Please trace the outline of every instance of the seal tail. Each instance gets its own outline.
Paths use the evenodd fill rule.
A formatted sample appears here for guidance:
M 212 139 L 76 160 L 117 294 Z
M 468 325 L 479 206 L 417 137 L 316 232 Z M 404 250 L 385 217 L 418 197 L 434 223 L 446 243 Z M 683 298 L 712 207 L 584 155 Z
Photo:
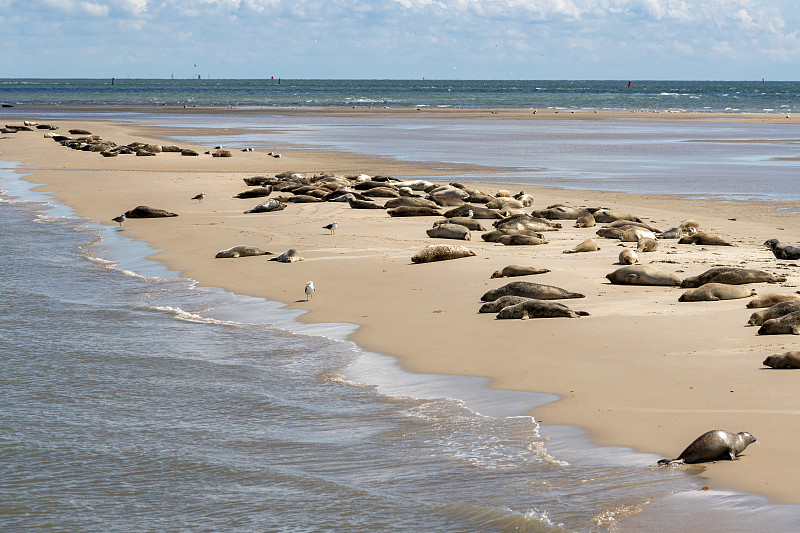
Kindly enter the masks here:
M 577 315 L 582 316 L 590 316 L 590 313 L 589 313 L 585 311 L 576 311 Z
M 667 466 L 673 461 L 669 459 L 662 459 L 656 462 L 660 466 Z

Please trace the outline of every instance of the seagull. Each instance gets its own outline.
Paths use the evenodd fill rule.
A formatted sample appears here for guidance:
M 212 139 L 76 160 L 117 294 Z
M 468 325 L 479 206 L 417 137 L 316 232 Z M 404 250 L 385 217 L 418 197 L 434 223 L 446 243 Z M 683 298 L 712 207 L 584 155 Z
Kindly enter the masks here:
M 336 222 L 334 220 L 333 222 L 325 226 L 323 226 L 324 229 L 328 229 L 330 232 L 330 234 L 335 234 L 335 230 L 336 230 L 338 226 Z
M 472 210 L 470 208 L 466 214 L 465 216 L 468 218 L 472 218 L 474 214 Z
M 114 218 L 113 217 L 112 221 L 118 222 L 121 228 L 122 222 L 126 219 L 126 215 L 124 213 Z
M 202 201 L 205 196 L 205 193 L 200 192 L 202 193 L 198 194 L 191 198 L 193 200 L 198 200 L 199 202 L 203 202 Z
M 307 301 L 313 299 L 313 294 L 315 290 L 314 286 L 313 281 L 308 281 L 305 287 L 304 291 L 306 295 Z

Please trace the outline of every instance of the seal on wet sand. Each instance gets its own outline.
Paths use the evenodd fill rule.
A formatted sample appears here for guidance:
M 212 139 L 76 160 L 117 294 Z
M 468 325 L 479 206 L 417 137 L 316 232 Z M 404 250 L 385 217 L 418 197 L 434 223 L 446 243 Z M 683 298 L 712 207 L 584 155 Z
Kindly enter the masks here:
M 796 369 L 800 368 L 800 352 L 796 351 L 789 351 L 781 354 L 770 355 L 763 361 L 763 365 L 776 369 Z
M 577 318 L 581 316 L 587 316 L 590 314 L 584 311 L 575 312 L 567 306 L 561 303 L 549 300 L 533 299 L 529 299 L 520 303 L 504 307 L 497 315 L 496 319 L 519 319 L 526 320 L 532 318 L 549 318 L 558 317 Z
M 748 321 L 749 325 L 759 326 L 768 320 L 781 317 L 793 312 L 800 311 L 800 301 L 784 301 L 758 311 L 752 313 Z
M 644 265 L 631 265 L 621 267 L 605 276 L 613 284 L 645 285 L 654 286 L 679 286 L 681 283 L 681 278 L 673 273 L 662 271 L 652 267 Z
M 147 206 L 138 206 L 124 213 L 127 218 L 150 218 L 173 217 L 179 216 L 177 214 L 162 209 L 154 208 Z
M 723 430 L 713 430 L 705 433 L 696 439 L 675 459 L 663 459 L 658 461 L 658 465 L 683 464 L 690 464 L 725 459 L 736 460 L 749 444 L 756 442 L 756 438 L 748 432 L 733 433 Z
M 237 245 L 225 250 L 219 251 L 215 256 L 215 258 L 234 258 L 254 256 L 265 255 L 271 255 L 271 253 L 260 249 L 261 248 L 243 245 Z
M 681 287 L 686 288 L 694 288 L 699 287 L 707 283 L 720 283 L 732 285 L 740 285 L 744 284 L 765 282 L 769 283 L 786 282 L 785 276 L 771 274 L 759 270 L 733 267 L 714 267 L 697 276 L 688 277 L 683 280 Z
M 720 283 L 707 283 L 699 287 L 691 289 L 687 291 L 679 297 L 678 301 L 682 302 L 703 301 L 715 301 L 744 298 L 757 295 L 757 290 L 737 285 L 732 285 Z
M 500 270 L 495 271 L 490 278 L 512 277 L 547 273 L 551 270 L 519 265 L 514 265 L 509 265 Z
M 486 292 L 481 298 L 482 301 L 493 301 L 503 296 L 512 295 L 543 300 L 549 300 L 579 298 L 584 298 L 585 295 L 569 291 L 558 287 L 530 282 L 516 281 Z

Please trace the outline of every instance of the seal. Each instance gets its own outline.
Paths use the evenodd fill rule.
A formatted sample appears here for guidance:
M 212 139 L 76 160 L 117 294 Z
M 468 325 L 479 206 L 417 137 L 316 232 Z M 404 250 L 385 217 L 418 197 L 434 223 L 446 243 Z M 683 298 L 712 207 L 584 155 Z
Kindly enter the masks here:
M 588 252 L 599 251 L 600 247 L 598 246 L 597 242 L 592 239 L 587 239 L 577 245 L 573 249 L 565 250 L 561 253 L 569 254 L 567 253 L 573 253 Z
M 673 273 L 662 271 L 652 267 L 644 265 L 631 265 L 621 267 L 605 276 L 613 284 L 647 285 L 650 286 L 680 286 L 681 282 L 681 278 Z
M 796 351 L 790 351 L 780 354 L 769 355 L 763 362 L 763 365 L 776 369 L 796 369 L 800 368 L 800 352 Z
M 577 216 L 575 227 L 582 228 L 594 227 L 596 225 L 596 221 L 592 213 L 588 210 L 584 210 Z
M 796 294 L 787 294 L 769 293 L 753 299 L 745 306 L 749 308 L 768 308 L 782 302 L 795 302 L 800 301 L 800 295 Z
M 800 301 L 784 301 L 763 309 L 763 310 L 755 312 L 751 315 L 748 321 L 748 325 L 761 326 L 765 321 L 780 317 L 793 312 L 800 311 Z
M 439 244 L 437 245 L 430 245 L 425 247 L 411 258 L 412 262 L 416 264 L 455 259 L 465 257 L 476 256 L 475 252 L 463 246 L 457 245 L 449 245 Z
M 562 228 L 561 223 L 553 223 L 546 219 L 527 215 L 516 215 L 494 222 L 493 225 L 496 229 L 501 230 L 517 231 L 528 230 L 539 232 L 546 231 L 554 231 Z
M 517 304 L 505 307 L 497 314 L 496 319 L 519 319 L 526 320 L 530 318 L 551 318 L 558 317 L 577 318 L 581 316 L 588 316 L 589 313 L 582 311 L 575 312 L 566 305 L 553 301 L 536 299 L 530 299 Z
M 440 206 L 434 202 L 425 198 L 413 197 L 402 197 L 398 198 L 392 198 L 386 201 L 384 205 L 386 208 L 409 207 L 426 207 L 436 209 Z
M 471 240 L 470 230 L 464 226 L 456 224 L 451 224 L 446 223 L 437 225 L 430 229 L 426 230 L 427 236 L 434 238 L 440 238 L 464 240 Z
M 296 250 L 292 248 L 285 251 L 279 255 L 270 259 L 270 261 L 275 261 L 284 263 L 299 262 L 305 259 L 299 255 Z
M 764 244 L 769 247 L 777 259 L 794 260 L 800 259 L 800 246 L 798 246 L 782 242 L 777 239 L 768 239 Z
M 146 206 L 138 206 L 124 213 L 127 218 L 150 218 L 173 217 L 179 216 L 177 214 L 161 209 L 154 208 Z
M 502 310 L 503 308 L 523 302 L 530 299 L 522 296 L 506 295 L 508 296 L 503 296 L 493 301 L 484 303 L 478 311 L 480 313 L 496 313 Z
M 347 201 L 349 205 L 352 209 L 384 209 L 384 207 L 374 202 L 367 200 L 360 200 L 356 198 L 348 198 Z
M 602 227 L 595 232 L 599 237 L 618 240 L 622 238 L 626 228 L 618 227 Z
M 516 281 L 486 292 L 480 299 L 486 302 L 493 301 L 503 296 L 512 295 L 543 300 L 550 300 L 580 298 L 584 298 L 585 295 L 569 291 L 558 287 L 530 282 Z
M 642 222 L 640 218 L 630 214 L 606 209 L 600 209 L 593 214 L 597 222 L 602 223 L 610 223 L 619 220 L 628 220 L 636 222 Z
M 800 311 L 796 311 L 787 314 L 780 317 L 767 320 L 762 324 L 758 331 L 758 335 L 779 334 L 789 334 L 800 335 Z
M 501 270 L 495 271 L 491 276 L 491 278 L 516 277 L 521 276 L 547 273 L 551 270 L 513 264 L 505 267 Z
M 273 198 L 259 204 L 250 210 L 243 212 L 246 213 L 258 213 L 278 211 L 285 209 L 285 204 Z
M 786 282 L 786 276 L 770 274 L 766 272 L 758 270 L 734 267 L 714 267 L 697 276 L 688 277 L 683 280 L 681 287 L 686 288 L 695 288 L 708 283 L 720 283 L 732 285 L 740 285 L 744 284 L 765 282 L 769 283 Z
M 535 245 L 546 244 L 549 242 L 542 238 L 530 235 L 516 234 L 508 234 L 500 237 L 497 242 L 499 242 L 504 245 Z
M 631 265 L 639 262 L 639 258 L 634 250 L 628 248 L 624 248 L 620 253 L 618 257 L 618 263 L 626 265 Z
M 234 198 L 244 199 L 249 198 L 266 197 L 273 193 L 273 188 L 270 184 L 266 186 L 261 186 L 249 189 L 241 192 L 235 195 Z
M 689 235 L 685 235 L 679 239 L 678 244 L 692 244 L 716 246 L 736 246 L 736 245 L 718 236 L 709 234 L 704 232 L 699 232 Z
M 472 211 L 472 218 L 479 219 L 500 219 L 502 217 L 497 211 L 483 207 L 475 206 L 468 204 L 463 205 L 447 211 L 444 213 L 444 217 L 448 218 L 457 217 L 462 217 L 467 216 L 470 211 Z
M 748 432 L 733 433 L 723 430 L 713 430 L 705 433 L 696 439 L 675 459 L 663 459 L 658 461 L 658 465 L 683 464 L 691 464 L 725 459 L 736 460 L 741 453 L 752 443 L 756 442 L 756 438 Z
M 476 220 L 471 218 L 463 217 L 454 217 L 442 220 L 434 222 L 434 227 L 443 224 L 455 224 L 463 226 L 470 230 L 475 231 L 485 231 L 485 228 Z
M 219 251 L 215 256 L 215 258 L 234 258 L 254 256 L 265 255 L 271 255 L 271 253 L 260 249 L 261 248 L 243 245 L 237 245 L 225 250 Z
M 671 228 L 660 233 L 658 236 L 659 239 L 679 239 L 683 237 L 683 232 L 679 228 L 675 227 L 676 228 Z
M 577 220 L 580 215 L 587 210 L 585 207 L 574 207 L 562 205 L 552 205 L 543 210 L 535 210 L 532 214 L 533 216 L 545 218 L 551 220 Z
M 634 227 L 638 227 L 646 229 L 654 233 L 661 233 L 661 230 L 654 226 L 648 223 L 641 221 L 639 222 L 631 220 L 619 219 L 621 220 L 616 220 L 607 224 L 603 227 L 626 227 L 630 228 Z
M 537 237 L 540 239 L 544 240 L 543 234 L 538 232 L 525 230 L 524 231 L 498 230 L 495 230 L 481 234 L 481 237 L 484 241 L 489 242 L 498 242 L 500 238 L 506 235 L 518 234 L 521 235 L 529 235 Z
M 678 228 L 681 232 L 686 233 L 694 233 L 698 232 L 700 228 L 700 224 L 696 220 L 692 219 L 688 219 L 683 221 L 682 221 Z
M 752 289 L 742 286 L 719 283 L 707 283 L 699 287 L 691 289 L 687 291 L 679 297 L 678 302 L 707 301 L 717 301 L 744 298 L 757 295 L 756 289 Z
M 626 242 L 637 242 L 643 238 L 655 239 L 655 234 L 651 231 L 644 228 L 638 227 L 631 227 L 624 230 L 620 238 L 621 241 Z
M 637 242 L 637 251 L 645 253 L 657 251 L 658 247 L 658 243 L 656 239 L 645 237 L 641 237 Z
M 392 217 L 406 217 L 429 216 L 441 216 L 442 214 L 440 210 L 435 208 L 425 207 L 402 206 L 387 210 L 387 213 Z

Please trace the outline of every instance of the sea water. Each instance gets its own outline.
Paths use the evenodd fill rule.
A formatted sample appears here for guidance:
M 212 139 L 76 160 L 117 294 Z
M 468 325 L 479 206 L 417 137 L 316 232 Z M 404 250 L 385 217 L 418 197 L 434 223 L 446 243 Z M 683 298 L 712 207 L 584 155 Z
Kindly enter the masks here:
M 709 530 L 732 519 L 741 528 L 793 531 L 800 527 L 798 507 L 769 505 L 761 498 L 733 493 L 701 491 L 700 480 L 681 469 L 654 467 L 657 457 L 619 448 L 594 448 L 577 428 L 542 426 L 522 412 L 553 397 L 488 390 L 477 378 L 412 375 L 381 354 L 366 353 L 345 339 L 355 326 L 344 324 L 302 325 L 277 303 L 196 285 L 148 258 L 155 250 L 126 236 L 124 227 L 102 225 L 76 216 L 15 175 L 15 164 L 0 170 L 0 244 L 2 248 L 0 308 L 0 527 L 4 531 L 535 531 L 634 531 L 646 529 L 682 530 L 702 526 Z

